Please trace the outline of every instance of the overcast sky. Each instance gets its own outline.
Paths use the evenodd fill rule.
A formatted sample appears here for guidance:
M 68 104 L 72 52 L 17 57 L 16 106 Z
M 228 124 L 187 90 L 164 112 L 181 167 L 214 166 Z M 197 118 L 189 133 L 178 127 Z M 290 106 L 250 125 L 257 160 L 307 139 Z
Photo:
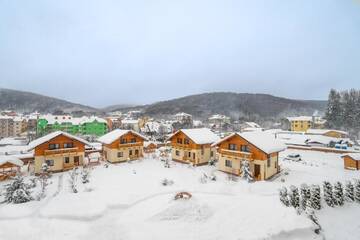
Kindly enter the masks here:
M 260 93 L 268 93 L 279 96 L 301 99 L 326 99 L 330 88 L 360 88 L 360 1 L 352 0 L 261 0 L 129 0 L 125 1 L 55 0 L 0 0 L 0 87 L 30 91 L 98 107 L 114 104 L 131 103 L 141 104 L 198 93 L 214 91 L 226 91 Z

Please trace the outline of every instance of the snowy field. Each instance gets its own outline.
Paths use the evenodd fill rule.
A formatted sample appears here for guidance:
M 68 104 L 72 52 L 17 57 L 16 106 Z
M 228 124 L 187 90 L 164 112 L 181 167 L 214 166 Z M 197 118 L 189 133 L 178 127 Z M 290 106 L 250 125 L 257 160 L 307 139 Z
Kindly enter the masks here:
M 103 165 L 94 167 L 91 173 L 90 183 L 84 184 L 78 179 L 78 193 L 71 193 L 69 183 L 69 172 L 59 173 L 52 176 L 44 199 L 23 204 L 0 204 L 0 240 L 25 239 L 29 240 L 76 239 L 93 240 L 104 239 L 108 240 L 169 239 L 231 240 L 240 239 L 324 239 L 360 239 L 360 223 L 357 218 L 360 214 L 360 204 L 352 204 L 346 203 L 344 207 L 330 208 L 323 203 L 324 208 L 316 213 L 323 228 L 322 235 L 316 235 L 314 231 L 315 225 L 304 215 L 298 215 L 294 209 L 285 207 L 279 202 L 278 189 L 284 186 L 318 183 L 328 179 L 330 182 L 360 179 L 360 172 L 345 170 L 339 154 L 292 150 L 287 150 L 281 154 L 281 158 L 290 153 L 300 153 L 304 161 L 300 162 L 279 161 L 283 170 L 279 176 L 270 181 L 250 183 L 244 180 L 230 181 L 227 175 L 216 170 L 214 166 L 191 167 L 187 165 L 171 162 L 171 168 L 164 168 L 164 164 L 158 159 L 148 158 L 130 163 L 111 165 L 107 168 Z M 181 191 L 189 192 L 194 196 L 189 200 L 173 200 L 176 193 Z M 204 183 L 199 180 L 205 174 L 218 176 L 216 181 L 208 180 Z M 162 186 L 161 181 L 166 178 L 175 182 L 170 186 Z

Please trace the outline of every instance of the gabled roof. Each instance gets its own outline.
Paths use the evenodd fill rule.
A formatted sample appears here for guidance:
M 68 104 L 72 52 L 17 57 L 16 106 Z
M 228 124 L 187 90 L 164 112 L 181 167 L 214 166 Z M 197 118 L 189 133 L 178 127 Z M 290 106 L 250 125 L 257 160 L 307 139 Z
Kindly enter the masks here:
M 20 167 L 23 166 L 23 160 L 22 162 L 19 158 L 12 156 L 0 156 L 0 165 L 2 165 L 6 163 L 10 163 Z
M 348 156 L 353 159 L 357 161 L 360 161 L 360 153 L 350 153 L 342 155 L 342 157 Z
M 282 151 L 286 149 L 286 146 L 272 135 L 268 133 L 262 132 L 245 132 L 243 133 L 234 133 L 222 139 L 214 144 L 212 145 L 214 146 L 218 145 L 224 141 L 225 141 L 237 135 L 242 138 L 244 139 L 262 151 L 267 154 L 269 154 Z
M 310 116 L 299 116 L 297 117 L 288 117 L 286 118 L 290 121 L 311 121 L 314 119 Z
M 106 134 L 99 138 L 98 137 L 98 141 L 104 144 L 110 144 L 112 143 L 123 136 L 129 133 L 131 133 L 145 140 L 147 140 L 148 139 L 144 136 L 132 130 L 128 130 L 116 129 Z
M 196 144 L 211 144 L 219 140 L 220 138 L 208 128 L 196 128 L 194 129 L 181 129 L 176 132 L 169 137 L 168 140 L 169 140 L 174 136 L 180 132 L 182 132 L 190 139 Z
M 63 135 L 69 138 L 76 140 L 85 144 L 86 145 L 90 145 L 90 143 L 85 140 L 81 138 L 65 132 L 61 131 L 55 131 L 37 139 L 29 143 L 28 148 L 29 146 L 28 150 L 31 150 L 40 145 L 51 140 L 52 139 L 58 136 Z

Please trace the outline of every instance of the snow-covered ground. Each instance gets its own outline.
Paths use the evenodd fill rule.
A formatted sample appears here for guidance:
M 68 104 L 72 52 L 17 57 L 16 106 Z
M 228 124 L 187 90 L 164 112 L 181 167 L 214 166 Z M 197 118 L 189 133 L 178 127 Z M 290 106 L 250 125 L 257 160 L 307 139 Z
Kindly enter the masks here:
M 71 193 L 69 185 L 69 172 L 54 174 L 47 189 L 47 197 L 40 201 L 34 201 L 23 204 L 0 204 L 0 240 L 25 239 L 31 240 L 52 239 L 108 239 L 124 239 L 129 240 L 136 239 L 227 239 L 322 239 L 323 236 L 314 234 L 314 224 L 304 215 L 298 215 L 293 208 L 287 208 L 281 205 L 278 196 L 278 189 L 283 186 L 318 183 L 327 180 L 333 182 L 337 180 L 345 181 L 360 177 L 359 172 L 344 170 L 342 160 L 338 154 L 293 150 L 287 150 L 281 154 L 281 158 L 292 152 L 300 153 L 303 158 L 302 162 L 281 161 L 282 174 L 270 181 L 249 183 L 244 180 L 230 181 L 227 175 L 216 170 L 214 166 L 191 167 L 187 165 L 171 162 L 171 168 L 164 168 L 164 164 L 158 159 L 147 158 L 129 163 L 110 165 L 107 169 L 103 164 L 93 168 L 89 184 L 83 185 L 79 176 L 77 194 Z M 357 218 L 360 214 L 360 204 L 348 204 L 334 209 L 326 207 L 316 213 L 323 228 L 326 239 L 360 239 L 360 223 Z M 176 193 L 181 191 L 189 192 L 194 196 L 189 200 L 173 200 Z M 204 175 L 217 175 L 217 182 L 208 179 L 206 183 L 201 183 L 200 178 Z M 175 182 L 170 186 L 162 186 L 161 181 L 166 178 Z

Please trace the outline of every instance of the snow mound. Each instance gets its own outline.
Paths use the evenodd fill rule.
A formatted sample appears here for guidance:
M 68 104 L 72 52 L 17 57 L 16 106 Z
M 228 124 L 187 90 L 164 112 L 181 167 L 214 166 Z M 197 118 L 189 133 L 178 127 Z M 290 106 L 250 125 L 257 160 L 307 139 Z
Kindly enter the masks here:
M 163 211 L 153 217 L 151 220 L 170 221 L 184 221 L 188 222 L 190 221 L 194 222 L 205 221 L 211 217 L 213 213 L 209 206 L 206 204 L 202 204 L 198 203 L 195 199 L 185 200 L 180 199 L 171 203 L 170 206 Z

